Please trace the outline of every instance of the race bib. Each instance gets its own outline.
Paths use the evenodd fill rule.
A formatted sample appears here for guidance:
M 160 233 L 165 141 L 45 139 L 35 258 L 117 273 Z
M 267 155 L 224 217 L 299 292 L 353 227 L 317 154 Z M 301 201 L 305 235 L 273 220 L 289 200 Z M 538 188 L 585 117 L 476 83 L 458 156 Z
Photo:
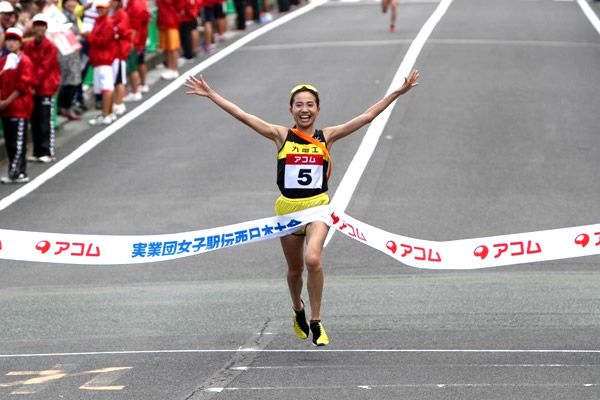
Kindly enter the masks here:
M 285 174 L 284 185 L 286 189 L 317 189 L 322 187 L 323 181 L 323 155 L 311 155 L 289 154 L 286 156 L 285 169 Z

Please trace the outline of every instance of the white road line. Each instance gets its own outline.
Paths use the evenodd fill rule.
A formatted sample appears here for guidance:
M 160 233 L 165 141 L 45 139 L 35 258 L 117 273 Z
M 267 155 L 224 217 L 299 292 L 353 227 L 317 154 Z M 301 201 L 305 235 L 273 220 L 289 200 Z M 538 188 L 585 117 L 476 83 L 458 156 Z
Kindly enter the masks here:
M 584 13 L 596 30 L 600 35 L 600 19 L 595 13 L 592 9 L 589 4 L 586 0 L 577 0 L 577 2 Z
M 413 43 L 408 39 L 393 39 L 389 40 L 365 40 L 345 41 L 323 42 L 308 42 L 275 44 L 250 45 L 240 50 L 246 52 L 284 50 L 292 50 L 322 48 L 361 47 L 384 46 L 395 46 Z M 517 46 L 540 47 L 591 48 L 600 48 L 600 43 L 584 42 L 551 41 L 535 40 L 511 40 L 477 39 L 430 39 L 427 44 L 444 45 L 487 46 Z
M 83 356 L 129 355 L 164 354 L 186 354 L 209 353 L 241 353 L 245 352 L 254 353 L 312 353 L 316 352 L 323 353 L 386 353 L 390 354 L 413 353 L 478 353 L 482 354 L 486 353 L 493 354 L 600 354 L 600 350 L 592 349 L 316 349 L 270 349 L 248 348 L 242 348 L 238 349 L 181 349 L 114 351 L 84 352 L 42 353 L 0 354 L 0 358 L 29 358 Z
M 444 368 L 574 368 L 578 367 L 583 368 L 595 367 L 600 368 L 600 364 L 537 364 L 533 363 L 521 364 L 481 364 L 469 362 L 468 364 L 437 364 L 436 366 Z M 350 369 L 354 368 L 359 369 L 364 369 L 366 365 L 362 364 L 350 365 L 352 364 L 332 365 L 282 365 L 260 366 L 232 367 L 231 370 L 241 370 L 245 371 L 252 370 L 280 370 L 303 369 Z M 417 366 L 413 366 L 413 368 L 417 368 Z M 429 365 L 427 368 L 431 368 Z
M 332 205 L 341 211 L 345 211 L 360 179 L 372 155 L 394 107 L 395 101 L 375 119 L 370 125 L 354 157 L 344 175 L 331 201 Z M 436 9 L 423 26 L 410 46 L 395 75 L 386 93 L 386 95 L 401 86 L 404 82 L 405 78 L 410 74 L 425 43 L 428 39 L 436 26 L 444 15 L 452 2 L 452 0 L 442 0 Z M 330 230 L 325 242 L 326 247 L 333 235 L 335 230 Z
M 26 196 L 57 175 L 109 137 L 177 90 L 180 90 L 187 77 L 191 75 L 196 75 L 234 52 L 248 43 L 276 28 L 304 14 L 325 3 L 328 0 L 313 0 L 310 4 L 291 12 L 260 28 L 246 35 L 189 70 L 150 98 L 106 128 L 102 130 L 63 159 L 58 162 L 29 183 L 4 198 L 0 202 L 0 212 L 17 201 Z
M 276 386 L 254 387 L 239 387 L 221 388 L 221 391 L 272 391 L 325 390 L 339 390 L 355 388 L 357 389 L 370 390 L 380 388 L 437 388 L 441 389 L 448 388 L 545 388 L 566 388 L 589 387 L 599 387 L 600 383 L 434 383 L 412 384 L 409 383 L 405 384 L 398 384 L 348 385 L 314 386 Z
M 291 43 L 271 44 L 250 45 L 241 50 L 245 52 L 254 51 L 290 50 L 321 48 L 344 47 L 391 46 L 396 46 L 404 44 L 408 44 L 412 42 L 410 39 L 393 39 L 389 40 L 364 40 L 342 41 L 299 42 Z
M 537 40 L 511 40 L 477 39 L 432 39 L 427 42 L 431 44 L 468 45 L 497 46 L 519 46 L 542 47 L 565 47 L 596 48 L 600 48 L 600 43 L 584 42 L 549 41 Z

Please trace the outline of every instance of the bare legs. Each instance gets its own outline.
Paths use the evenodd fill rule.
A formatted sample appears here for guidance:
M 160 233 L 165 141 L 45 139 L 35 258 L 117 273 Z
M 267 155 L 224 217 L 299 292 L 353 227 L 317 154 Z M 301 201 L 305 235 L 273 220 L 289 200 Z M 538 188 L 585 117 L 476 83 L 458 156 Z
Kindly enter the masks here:
M 387 13 L 388 8 L 391 8 L 391 12 L 390 31 L 393 32 L 395 31 L 395 27 L 397 16 L 397 0 L 383 0 L 381 1 L 382 11 L 384 14 Z
M 305 264 L 307 271 L 307 288 L 310 304 L 311 320 L 321 320 L 320 314 L 324 281 L 324 276 L 321 259 L 322 250 L 329 228 L 326 224 L 317 221 L 309 224 L 306 229 L 306 237 L 290 235 L 281 238 L 281 244 L 288 266 L 287 280 L 292 302 L 293 308 L 298 311 L 302 309 L 301 296 L 303 285 L 303 273 Z

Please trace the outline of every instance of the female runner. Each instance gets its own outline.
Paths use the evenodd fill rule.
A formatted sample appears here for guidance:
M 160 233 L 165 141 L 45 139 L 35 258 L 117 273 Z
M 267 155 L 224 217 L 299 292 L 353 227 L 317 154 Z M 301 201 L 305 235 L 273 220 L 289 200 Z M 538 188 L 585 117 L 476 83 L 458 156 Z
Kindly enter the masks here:
M 290 94 L 289 110 L 294 124 L 292 129 L 279 125 L 271 124 L 245 111 L 220 95 L 207 84 L 202 75 L 197 78 L 190 76 L 183 85 L 189 89 L 185 94 L 193 94 L 208 98 L 225 111 L 251 128 L 259 134 L 274 142 L 278 151 L 278 167 L 277 182 L 282 194 L 275 203 L 275 211 L 278 216 L 329 203 L 327 192 L 327 171 L 330 160 L 328 151 L 336 141 L 358 130 L 372 121 L 397 98 L 418 84 L 419 72 L 414 70 L 401 87 L 380 100 L 358 116 L 342 124 L 315 130 L 315 121 L 320 112 L 320 102 L 318 90 L 309 84 L 302 84 L 293 88 Z M 321 304 L 324 281 L 324 275 L 321 260 L 321 254 L 329 228 L 324 222 L 316 221 L 310 223 L 300 231 L 281 238 L 281 245 L 288 265 L 287 280 L 292 301 L 294 330 L 299 338 L 307 339 L 312 331 L 312 343 L 317 346 L 326 346 L 329 340 L 321 321 Z M 307 289 L 310 306 L 310 325 L 306 319 L 302 297 L 304 265 L 307 270 Z

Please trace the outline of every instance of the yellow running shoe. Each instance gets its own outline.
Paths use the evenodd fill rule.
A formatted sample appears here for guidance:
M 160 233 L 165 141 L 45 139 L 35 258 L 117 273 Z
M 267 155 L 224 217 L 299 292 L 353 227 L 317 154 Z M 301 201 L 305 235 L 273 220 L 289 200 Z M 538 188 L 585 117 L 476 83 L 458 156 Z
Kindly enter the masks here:
M 297 336 L 301 339 L 307 339 L 309 332 L 309 326 L 306 320 L 304 302 L 301 300 L 303 307 L 302 311 L 297 311 L 293 309 L 294 318 L 293 319 L 294 329 Z
M 320 320 L 314 320 L 316 321 L 310 320 L 310 329 L 312 332 L 313 337 L 312 342 L 315 346 L 325 346 L 329 344 L 329 340 L 325 330 Z

